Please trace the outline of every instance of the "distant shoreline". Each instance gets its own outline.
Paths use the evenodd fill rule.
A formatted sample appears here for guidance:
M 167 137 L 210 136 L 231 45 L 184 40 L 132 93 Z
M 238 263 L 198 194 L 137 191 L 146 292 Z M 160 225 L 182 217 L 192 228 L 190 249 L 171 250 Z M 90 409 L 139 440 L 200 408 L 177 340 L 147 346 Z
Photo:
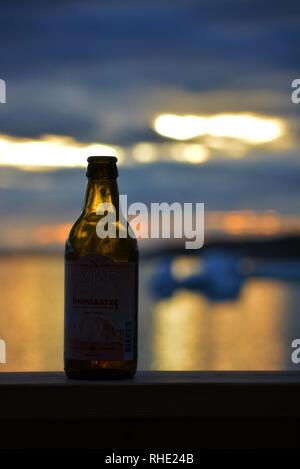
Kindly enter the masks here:
M 142 258 L 159 258 L 163 256 L 190 255 L 201 255 L 211 250 L 220 250 L 230 252 L 241 256 L 265 258 L 271 258 L 300 259 L 300 234 L 296 233 L 288 236 L 264 237 L 242 237 L 236 238 L 230 237 L 222 238 L 218 237 L 207 240 L 204 245 L 200 250 L 185 250 L 183 240 L 171 240 L 165 241 L 156 240 L 155 243 L 145 242 L 140 242 L 140 253 Z M 0 249 L 0 258 L 7 257 L 64 257 L 64 246 L 56 246 L 45 249 L 38 248 L 18 249 Z

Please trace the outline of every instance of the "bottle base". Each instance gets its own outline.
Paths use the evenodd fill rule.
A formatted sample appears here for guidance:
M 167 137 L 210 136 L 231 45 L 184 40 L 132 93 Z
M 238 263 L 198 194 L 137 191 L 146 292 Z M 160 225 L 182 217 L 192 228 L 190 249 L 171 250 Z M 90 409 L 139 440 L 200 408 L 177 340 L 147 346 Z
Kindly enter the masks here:
M 68 379 L 75 380 L 87 380 L 91 381 L 112 380 L 119 380 L 134 379 L 135 373 L 122 372 L 117 372 L 113 370 L 109 371 L 109 370 L 97 372 L 93 371 L 87 372 L 65 371 L 65 373 Z
M 116 380 L 133 379 L 136 373 L 136 363 L 132 361 L 128 362 L 110 362 L 94 361 L 90 362 L 73 360 L 67 360 L 65 364 L 65 374 L 69 379 L 84 380 Z

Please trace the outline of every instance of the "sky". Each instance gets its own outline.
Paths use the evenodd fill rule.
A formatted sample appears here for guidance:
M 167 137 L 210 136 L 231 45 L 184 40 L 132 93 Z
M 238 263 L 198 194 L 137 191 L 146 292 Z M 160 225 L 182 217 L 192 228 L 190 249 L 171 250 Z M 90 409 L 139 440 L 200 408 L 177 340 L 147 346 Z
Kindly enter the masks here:
M 250 110 L 257 112 L 286 115 L 296 119 L 299 112 L 290 103 L 290 81 L 299 75 L 299 54 L 296 48 L 300 41 L 300 6 L 298 1 L 217 0 L 191 1 L 107 1 L 17 2 L 13 0 L 1 3 L 0 31 L 1 43 L 1 77 L 7 81 L 8 106 L 1 110 L 0 121 L 2 134 L 37 137 L 46 133 L 68 135 L 83 141 L 101 141 L 122 145 L 138 141 L 159 139 L 149 124 L 154 115 L 164 112 L 173 113 L 214 113 Z
M 300 77 L 300 5 L 298 1 L 218 0 L 128 1 L 20 1 L 1 1 L 0 30 L 0 78 L 6 81 L 6 104 L 0 104 L 0 213 L 2 229 L 0 247 L 11 247 L 23 228 L 21 246 L 38 242 L 40 226 L 53 226 L 63 239 L 64 229 L 79 211 L 85 183 L 83 165 L 90 152 L 114 152 L 119 156 L 121 167 L 120 184 L 132 199 L 151 201 L 158 197 L 163 201 L 182 199 L 205 202 L 210 212 L 250 211 L 270 211 L 285 215 L 300 215 L 299 115 L 300 105 L 291 103 L 291 81 Z M 183 129 L 191 130 L 194 124 L 196 129 L 194 136 L 180 140 Z M 168 115 L 163 126 L 159 126 L 157 118 Z M 271 126 L 271 134 L 262 131 L 264 125 Z M 194 121 L 183 120 L 188 115 L 193 117 Z M 205 129 L 200 130 L 199 117 Z M 240 121 L 227 120 L 231 116 Z

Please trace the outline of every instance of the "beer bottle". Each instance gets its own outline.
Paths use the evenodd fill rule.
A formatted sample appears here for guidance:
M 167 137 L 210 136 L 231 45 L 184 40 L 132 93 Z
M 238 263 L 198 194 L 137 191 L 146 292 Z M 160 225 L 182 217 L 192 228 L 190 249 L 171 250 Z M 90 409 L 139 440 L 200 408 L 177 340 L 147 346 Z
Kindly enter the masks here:
M 93 156 L 88 158 L 87 176 L 88 180 L 85 201 L 82 213 L 71 229 L 65 248 L 65 334 L 64 347 L 65 371 L 68 377 L 82 379 L 100 379 L 129 378 L 135 375 L 137 364 L 138 255 L 137 241 L 128 230 L 128 225 L 121 214 L 117 181 L 118 172 L 116 157 L 102 156 Z M 115 231 L 115 235 L 99 236 L 99 224 L 110 211 L 116 217 L 111 226 Z

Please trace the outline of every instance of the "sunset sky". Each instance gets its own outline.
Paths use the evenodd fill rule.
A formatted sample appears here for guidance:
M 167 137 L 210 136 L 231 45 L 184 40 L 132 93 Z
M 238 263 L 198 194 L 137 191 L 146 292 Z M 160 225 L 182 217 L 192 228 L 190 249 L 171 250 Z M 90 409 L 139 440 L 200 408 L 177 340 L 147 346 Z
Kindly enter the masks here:
M 244 226 L 249 213 L 273 217 L 272 227 L 279 226 L 284 215 L 290 224 L 296 223 L 300 214 L 300 106 L 291 102 L 291 81 L 300 77 L 300 5 L 298 1 L 219 0 L 143 1 L 134 0 L 37 2 L 32 0 L 23 3 L 14 0 L 1 3 L 0 28 L 0 78 L 6 81 L 7 103 L 0 105 L 0 206 L 1 228 L 0 249 L 17 245 L 23 248 L 55 242 L 61 244 L 69 225 L 80 211 L 85 184 L 84 171 L 87 156 L 94 154 L 117 154 L 120 162 L 120 189 L 133 201 L 170 201 L 205 202 L 208 213 L 219 214 L 219 223 L 226 212 L 239 217 L 236 227 Z

